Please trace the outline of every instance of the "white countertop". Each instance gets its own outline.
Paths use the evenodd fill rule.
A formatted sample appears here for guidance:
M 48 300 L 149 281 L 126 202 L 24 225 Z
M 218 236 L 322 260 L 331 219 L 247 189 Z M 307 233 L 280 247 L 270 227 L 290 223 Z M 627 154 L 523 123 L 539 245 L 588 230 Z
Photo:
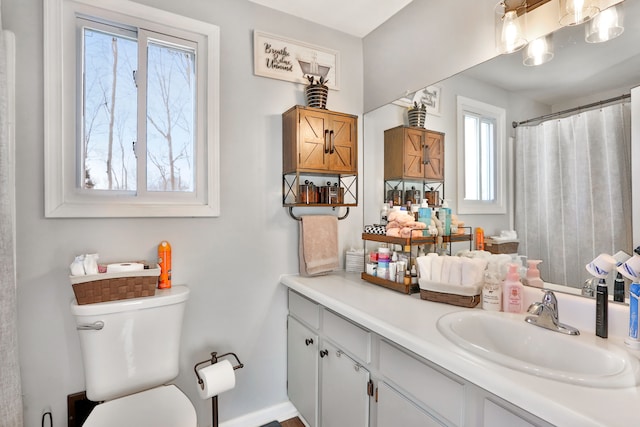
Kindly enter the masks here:
M 281 281 L 284 285 L 349 319 L 484 389 L 555 425 L 571 427 L 606 426 L 631 426 L 640 425 L 638 412 L 640 408 L 640 387 L 603 389 L 568 384 L 523 373 L 473 356 L 443 337 L 437 329 L 436 322 L 444 314 L 462 310 L 473 310 L 446 304 L 431 302 L 420 299 L 419 294 L 407 295 L 372 284 L 360 279 L 360 274 L 336 272 L 329 275 L 310 278 L 293 275 L 282 276 Z M 600 339 L 591 332 L 581 330 L 581 339 L 592 340 L 596 345 Z M 621 337 L 610 337 L 607 343 L 625 347 Z

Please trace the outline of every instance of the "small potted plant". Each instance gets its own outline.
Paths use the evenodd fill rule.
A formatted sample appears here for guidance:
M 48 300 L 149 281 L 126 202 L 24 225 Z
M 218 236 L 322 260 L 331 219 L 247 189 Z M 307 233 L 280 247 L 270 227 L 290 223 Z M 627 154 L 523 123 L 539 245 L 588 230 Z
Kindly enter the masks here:
M 307 100 L 307 106 L 315 108 L 326 109 L 326 105 L 328 94 L 328 86 L 325 84 L 329 81 L 321 76 L 317 79 L 312 75 L 306 75 L 306 77 L 309 82 L 305 89 L 305 92 Z
M 426 113 L 426 106 L 424 103 L 420 103 L 420 105 L 415 101 L 413 106 L 409 107 L 408 112 L 408 116 L 409 126 L 420 127 L 424 127 L 425 123 Z

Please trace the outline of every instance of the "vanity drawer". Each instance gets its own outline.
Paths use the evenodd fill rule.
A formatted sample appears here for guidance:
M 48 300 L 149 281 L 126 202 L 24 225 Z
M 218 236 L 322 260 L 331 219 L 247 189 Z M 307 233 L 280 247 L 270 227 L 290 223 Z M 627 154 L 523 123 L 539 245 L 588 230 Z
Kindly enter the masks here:
M 458 426 L 463 424 L 463 420 L 465 404 L 465 385 L 449 377 L 428 365 L 423 361 L 393 346 L 387 342 L 381 340 L 380 347 L 380 372 L 400 388 L 451 424 Z
M 371 335 L 368 331 L 333 313 L 328 310 L 323 310 L 323 331 L 327 338 L 331 339 L 345 350 L 349 351 L 352 355 L 364 362 L 369 363 L 371 359 Z
M 304 297 L 293 291 L 289 290 L 289 313 L 300 320 L 306 323 L 314 329 L 318 330 L 320 325 L 320 306 L 316 303 Z

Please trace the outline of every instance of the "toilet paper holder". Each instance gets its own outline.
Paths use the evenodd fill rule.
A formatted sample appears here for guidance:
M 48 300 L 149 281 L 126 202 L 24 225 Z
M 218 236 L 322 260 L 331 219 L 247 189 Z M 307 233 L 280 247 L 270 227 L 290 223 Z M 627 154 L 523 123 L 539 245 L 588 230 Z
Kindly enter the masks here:
M 204 382 L 200 376 L 198 372 L 198 368 L 202 365 L 206 363 L 214 364 L 218 363 L 219 359 L 228 356 L 233 356 L 236 360 L 238 364 L 232 367 L 235 370 L 240 369 L 244 367 L 244 366 L 240 361 L 236 354 L 231 352 L 223 354 L 218 357 L 217 352 L 211 352 L 211 358 L 197 363 L 194 367 L 194 371 L 196 376 L 198 380 L 198 383 L 204 391 Z
M 237 355 L 231 352 L 223 354 L 218 356 L 217 352 L 211 352 L 211 358 L 197 363 L 194 366 L 194 371 L 201 389 L 204 390 L 205 385 L 203 380 L 200 376 L 198 372 L 198 368 L 202 365 L 207 363 L 214 364 L 218 363 L 219 359 L 229 356 L 233 356 L 237 360 L 237 365 L 234 365 L 233 368 L 235 370 L 243 368 L 244 366 L 240 361 Z M 218 395 L 212 397 L 212 427 L 219 427 L 218 414 Z

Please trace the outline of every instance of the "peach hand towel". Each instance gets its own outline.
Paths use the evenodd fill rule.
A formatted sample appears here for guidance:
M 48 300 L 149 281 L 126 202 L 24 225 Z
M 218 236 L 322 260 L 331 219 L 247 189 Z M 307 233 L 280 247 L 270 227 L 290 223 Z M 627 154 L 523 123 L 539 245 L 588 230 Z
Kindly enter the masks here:
M 328 273 L 339 268 L 338 245 L 338 228 L 337 217 L 332 215 L 306 215 L 301 218 L 300 227 L 299 258 L 299 264 L 300 274 L 304 276 L 311 276 Z

